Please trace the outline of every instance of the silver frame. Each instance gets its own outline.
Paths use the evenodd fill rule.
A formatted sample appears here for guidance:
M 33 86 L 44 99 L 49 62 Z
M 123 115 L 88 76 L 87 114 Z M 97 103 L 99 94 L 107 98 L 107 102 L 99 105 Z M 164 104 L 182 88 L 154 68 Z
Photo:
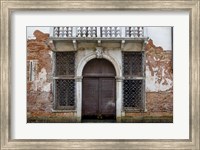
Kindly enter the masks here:
M 163 1 L 160 0 L 156 1 L 152 0 L 142 1 L 127 0 L 109 1 L 104 0 L 100 1 L 93 0 L 89 1 L 88 0 L 80 1 L 69 1 L 65 0 L 61 1 L 56 1 L 48 0 L 42 1 L 32 0 L 28 1 L 16 0 L 8 1 L 10 0 L 1 0 L 1 50 L 0 54 L 1 72 L 0 76 L 1 90 L 1 129 L 1 149 L 192 149 L 196 150 L 200 149 L 200 124 L 199 111 L 200 109 L 199 104 L 200 94 L 199 79 L 200 61 L 199 57 L 200 39 L 200 4 L 199 0 L 185 1 L 187 0 L 179 0 L 171 1 L 173 0 Z M 189 81 L 190 90 L 189 88 L 190 116 L 190 138 L 187 140 L 163 140 L 159 139 L 153 140 L 148 139 L 136 140 L 93 140 L 95 139 L 85 140 L 35 140 L 25 139 L 23 140 L 11 139 L 10 132 L 10 111 L 12 84 L 10 84 L 10 76 L 12 72 L 11 67 L 10 53 L 11 53 L 10 47 L 11 47 L 10 43 L 11 34 L 10 30 L 11 24 L 11 13 L 17 10 L 52 10 L 50 11 L 59 10 L 87 10 L 144 10 L 142 11 L 150 10 L 157 10 L 161 11 L 165 10 L 176 11 L 190 11 L 190 50 L 189 71 L 190 75 L 189 77 L 190 83 Z

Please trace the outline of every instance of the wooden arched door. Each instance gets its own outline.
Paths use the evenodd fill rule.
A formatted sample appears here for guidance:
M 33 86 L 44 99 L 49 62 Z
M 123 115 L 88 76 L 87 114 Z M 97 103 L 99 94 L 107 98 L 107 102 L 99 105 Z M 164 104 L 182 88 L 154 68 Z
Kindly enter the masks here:
M 83 70 L 83 85 L 82 90 L 83 88 L 82 95 L 82 119 L 111 119 L 115 118 L 116 114 L 116 90 L 115 85 L 116 83 L 115 78 L 116 74 L 115 69 L 111 62 L 107 60 L 103 59 L 93 59 L 87 63 Z

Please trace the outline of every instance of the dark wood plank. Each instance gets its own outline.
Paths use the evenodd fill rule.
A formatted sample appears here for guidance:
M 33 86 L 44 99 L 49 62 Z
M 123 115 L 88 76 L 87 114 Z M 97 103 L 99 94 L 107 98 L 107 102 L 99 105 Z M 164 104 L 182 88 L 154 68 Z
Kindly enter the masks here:
M 114 76 L 116 75 L 114 65 L 113 67 L 112 63 L 107 60 L 103 59 L 94 59 L 90 61 L 89 61 L 84 68 L 83 72 L 83 76 L 86 76 L 84 77 L 88 76 L 99 77 L 104 76 L 102 77 L 111 76 L 115 77 Z
M 83 98 L 82 111 L 84 116 L 96 116 L 98 113 L 98 100 L 99 102 L 98 97 L 98 93 L 99 91 L 98 86 L 99 88 L 98 83 L 98 78 L 84 78 L 83 83 Z
M 82 112 L 83 118 L 95 118 L 104 119 L 104 117 L 110 117 L 110 116 L 114 118 L 116 115 L 116 101 L 115 96 L 116 92 L 115 83 L 116 85 L 115 76 L 116 74 L 115 69 L 111 62 L 107 60 L 103 59 L 93 59 L 87 63 L 83 71 L 83 89 L 82 108 Z
M 100 109 L 100 114 L 104 116 L 115 116 L 116 108 L 115 91 L 116 91 L 115 86 L 115 79 L 113 78 L 100 78 L 99 81 L 100 88 L 99 89 L 99 93 L 100 97 L 99 102 L 100 100 L 99 111 Z

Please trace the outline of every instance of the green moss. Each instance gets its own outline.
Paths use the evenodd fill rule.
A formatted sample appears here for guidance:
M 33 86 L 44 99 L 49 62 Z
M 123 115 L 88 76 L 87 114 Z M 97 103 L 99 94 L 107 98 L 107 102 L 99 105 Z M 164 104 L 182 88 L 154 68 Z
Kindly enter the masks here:
M 173 116 L 146 116 L 142 117 L 142 116 L 140 117 L 122 117 L 122 123 L 173 123 Z
M 77 121 L 78 120 L 74 117 L 63 117 L 57 116 L 49 117 L 43 116 L 40 116 L 36 117 L 28 117 L 27 119 L 27 123 L 76 123 Z
M 121 123 L 173 123 L 173 116 L 142 116 L 138 117 L 126 116 L 121 118 Z M 67 117 L 55 116 L 51 117 L 43 116 L 39 116 L 37 117 L 28 117 L 27 122 L 28 123 L 78 123 L 78 119 L 75 117 Z M 101 120 L 103 121 L 98 121 L 102 123 L 105 121 Z M 116 121 L 112 121 L 113 123 Z

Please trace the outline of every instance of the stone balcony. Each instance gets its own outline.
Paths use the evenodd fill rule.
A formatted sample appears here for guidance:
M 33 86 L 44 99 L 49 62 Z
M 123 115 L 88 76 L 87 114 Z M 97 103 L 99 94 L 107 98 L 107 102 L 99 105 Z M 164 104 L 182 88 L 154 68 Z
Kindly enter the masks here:
M 143 38 L 144 36 L 144 27 L 113 27 L 115 26 L 109 27 L 111 26 L 101 27 L 90 26 L 88 27 L 71 27 L 64 26 L 60 27 L 51 27 L 53 28 L 53 32 L 52 37 L 55 38 L 76 38 L 74 37 L 83 38 Z
M 120 48 L 122 50 L 130 50 L 141 51 L 143 48 L 144 44 L 147 39 L 145 36 L 144 27 L 138 27 L 134 26 L 128 27 L 129 26 L 124 27 L 120 26 L 121 27 L 113 26 L 98 27 L 96 26 L 85 26 L 77 27 L 62 26 L 58 27 L 52 27 L 51 29 L 50 40 L 52 40 L 55 46 L 55 50 L 54 48 L 53 51 L 65 51 L 85 49 L 95 49 L 95 47 L 102 47 L 112 49 Z

